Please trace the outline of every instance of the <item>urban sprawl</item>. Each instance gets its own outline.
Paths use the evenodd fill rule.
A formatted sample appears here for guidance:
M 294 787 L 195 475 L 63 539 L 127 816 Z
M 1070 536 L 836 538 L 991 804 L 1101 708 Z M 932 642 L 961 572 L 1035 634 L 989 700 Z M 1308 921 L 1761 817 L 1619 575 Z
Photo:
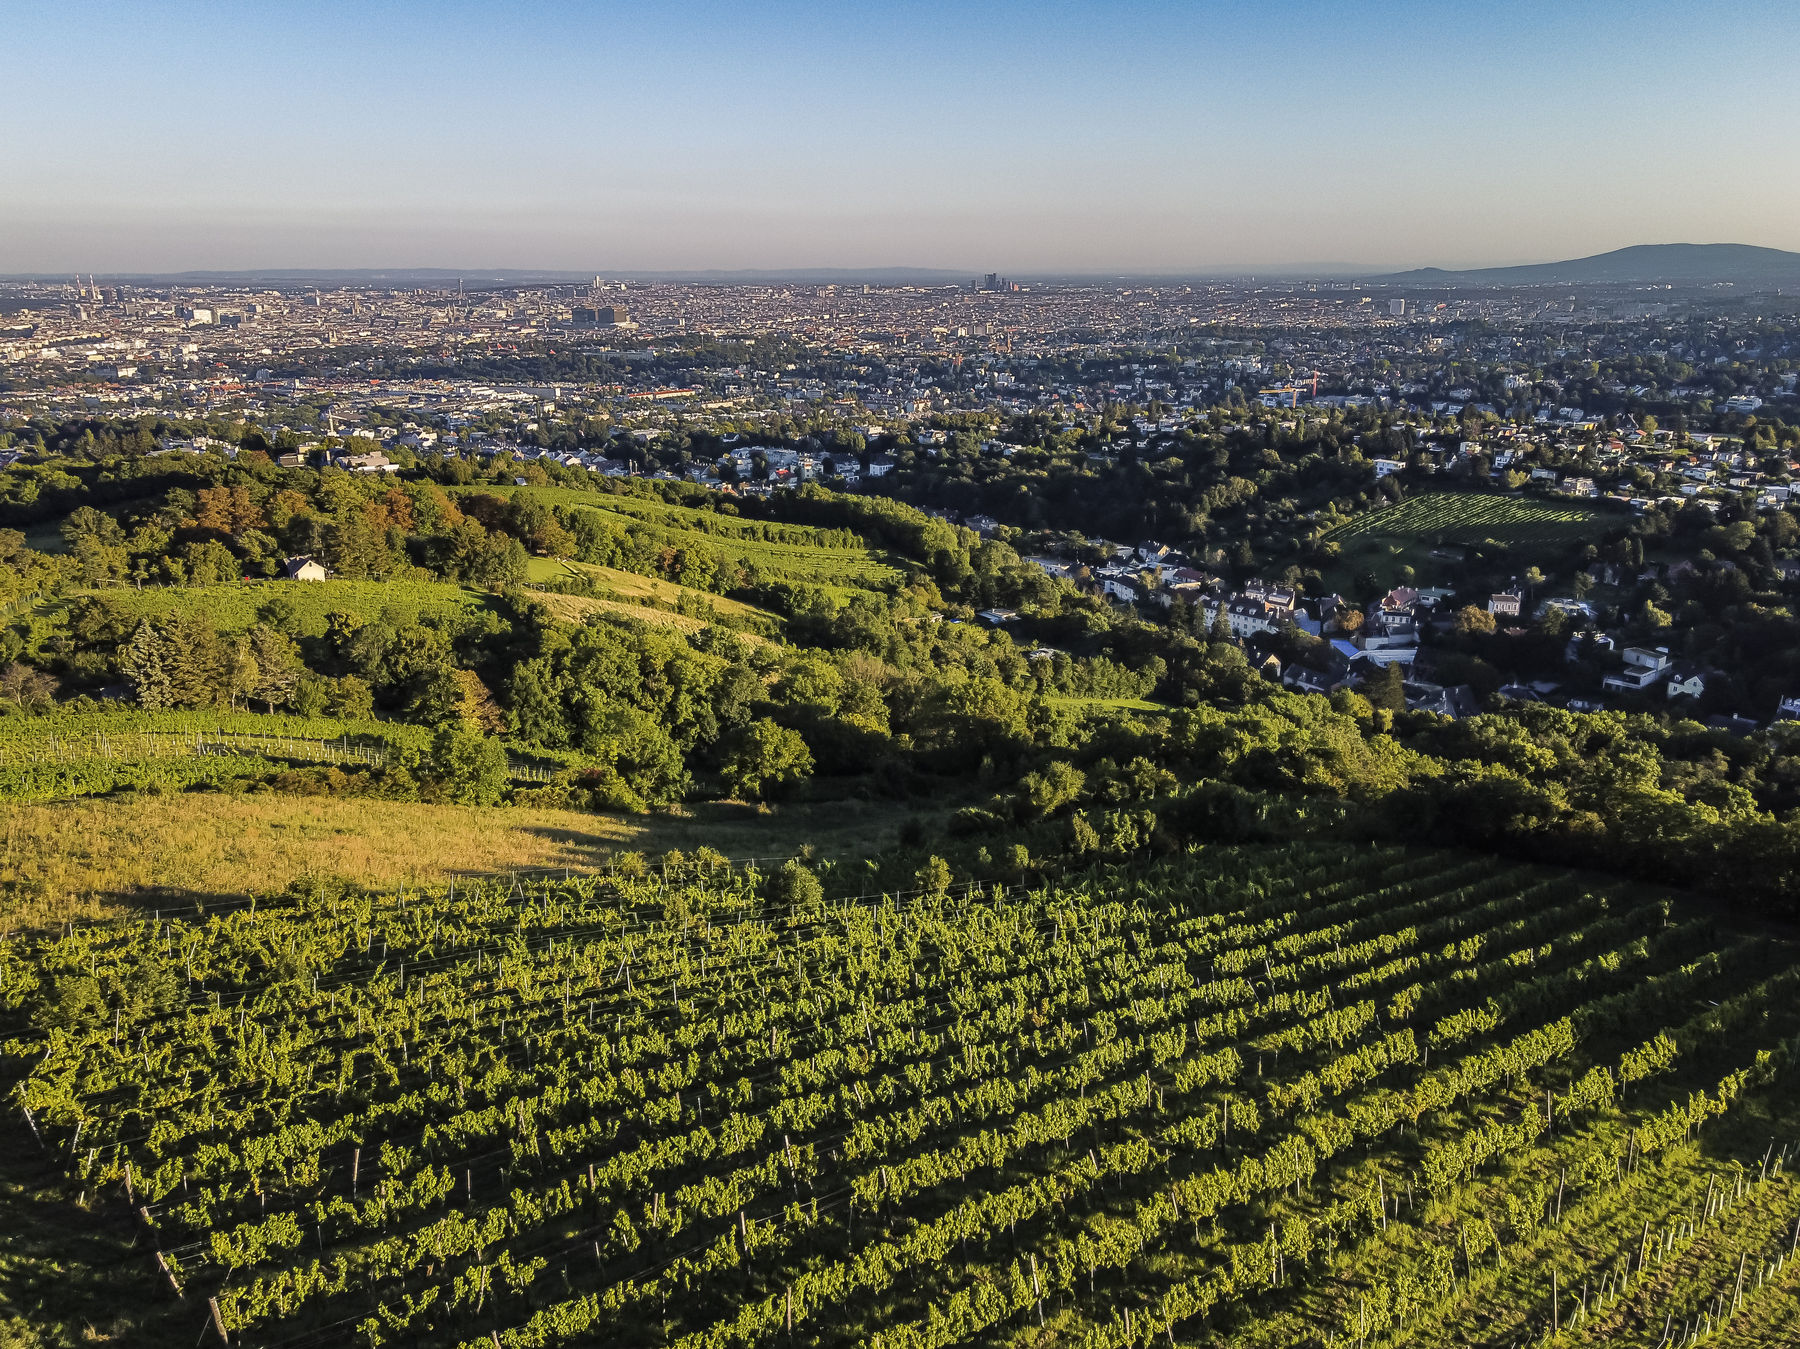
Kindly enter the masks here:
M 1406 705 L 1462 718 L 1496 698 L 1593 708 L 1667 706 L 1737 731 L 1800 712 L 1800 687 L 1747 679 L 1727 653 L 1786 631 L 1800 580 L 1800 530 L 1789 510 L 1800 448 L 1800 326 L 1792 300 L 1717 287 L 1589 286 L 1447 289 L 1332 281 L 1026 285 L 992 274 L 961 285 L 578 283 L 517 285 L 467 278 L 452 286 L 177 285 L 89 278 L 0 284 L 0 468 L 42 456 L 41 428 L 74 420 L 138 427 L 141 454 L 264 455 L 279 465 L 387 475 L 446 458 L 504 467 L 523 485 L 598 476 L 687 483 L 728 497 L 766 496 L 811 483 L 842 492 L 891 493 L 1016 548 L 1049 573 L 1120 606 L 1242 645 L 1254 666 L 1292 687 L 1325 694 L 1399 676 Z M 1109 499 L 1134 474 L 1144 500 L 1103 518 L 1031 485 L 1103 482 Z M 969 617 L 1004 626 L 1018 615 L 992 608 Z

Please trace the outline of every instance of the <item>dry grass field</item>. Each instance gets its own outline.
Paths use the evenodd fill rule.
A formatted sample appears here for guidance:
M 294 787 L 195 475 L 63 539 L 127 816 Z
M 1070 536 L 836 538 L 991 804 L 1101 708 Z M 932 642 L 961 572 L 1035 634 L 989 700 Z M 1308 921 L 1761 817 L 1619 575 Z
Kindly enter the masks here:
M 661 852 L 711 846 L 734 858 L 790 856 L 806 843 L 823 855 L 851 856 L 890 844 L 900 821 L 895 811 L 874 803 L 800 804 L 766 810 L 726 803 L 691 807 L 684 814 L 632 817 L 524 807 L 490 809 L 347 799 L 191 793 L 8 806 L 0 829 L 0 930 L 100 918 L 138 908 L 191 902 L 196 899 L 275 892 L 304 877 L 334 877 L 367 887 L 440 882 L 452 874 L 502 874 L 515 869 L 599 867 L 620 851 Z

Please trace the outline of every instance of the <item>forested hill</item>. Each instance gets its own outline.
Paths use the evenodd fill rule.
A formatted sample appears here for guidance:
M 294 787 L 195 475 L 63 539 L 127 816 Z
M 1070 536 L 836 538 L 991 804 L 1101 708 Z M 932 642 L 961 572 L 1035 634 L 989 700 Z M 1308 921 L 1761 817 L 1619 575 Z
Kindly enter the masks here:
M 1276 838 L 1311 832 L 1459 844 L 1695 884 L 1728 883 L 1730 899 L 1792 913 L 1800 883 L 1800 774 L 1778 729 L 1746 740 L 1687 720 L 1503 705 L 1460 721 L 1408 708 L 1398 669 L 1326 696 L 1291 692 L 1218 621 L 1183 601 L 1162 612 L 1119 605 L 1023 560 L 1014 548 L 888 499 L 805 488 L 738 500 L 681 483 L 622 484 L 575 469 L 431 459 L 397 478 L 277 466 L 264 455 L 155 457 L 81 452 L 8 469 L 0 485 L 23 530 L 0 531 L 4 733 L 14 746 L 0 780 L 12 800 L 203 787 L 643 811 L 706 800 L 884 799 L 951 818 L 943 841 L 978 874 L 1019 876 L 1041 856 L 1080 855 L 1103 838 Z M 278 747 L 231 738 L 150 749 L 132 718 L 210 712 L 248 736 L 243 718 L 324 718 L 315 742 L 365 734 L 369 752 L 354 764 L 293 762 L 304 731 L 282 721 Z M 315 556 L 333 575 L 323 582 L 282 580 L 282 558 Z M 1291 625 L 1272 637 L 1282 660 L 1302 658 L 1321 641 Z

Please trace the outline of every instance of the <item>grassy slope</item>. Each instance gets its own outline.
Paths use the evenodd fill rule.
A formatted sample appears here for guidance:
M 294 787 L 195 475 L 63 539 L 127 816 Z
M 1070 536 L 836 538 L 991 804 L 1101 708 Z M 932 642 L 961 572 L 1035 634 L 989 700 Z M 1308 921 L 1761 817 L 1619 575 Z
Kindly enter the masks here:
M 7 806 L 0 827 L 0 929 L 116 914 L 132 906 L 182 903 L 198 897 L 277 891 L 307 875 L 331 875 L 370 887 L 436 881 L 452 873 L 490 874 L 520 868 L 593 867 L 618 850 L 664 851 L 709 845 L 734 857 L 792 855 L 807 843 L 826 855 L 855 855 L 887 845 L 901 822 L 893 809 L 862 802 L 790 805 L 764 812 L 726 804 L 695 806 L 682 815 L 630 817 L 533 808 L 482 809 L 404 802 L 188 793 Z
M 42 715 L 0 715 L 0 763 L 11 757 L 35 757 L 53 741 L 75 754 L 93 745 L 97 736 L 109 742 L 142 734 L 185 734 L 220 731 L 246 735 L 289 736 L 326 740 L 370 736 L 424 747 L 431 739 L 430 729 L 396 721 L 357 720 L 212 709 L 197 711 L 148 711 L 128 706 L 93 712 L 58 712 Z
M 487 593 L 443 582 L 402 582 L 331 580 L 317 582 L 245 581 L 213 586 L 153 587 L 141 590 L 120 588 L 101 592 L 132 618 L 157 616 L 195 608 L 208 613 L 222 632 L 244 631 L 258 622 L 258 610 L 272 599 L 282 598 L 294 607 L 302 633 L 313 636 L 325 631 L 327 614 L 343 610 L 371 620 L 386 614 L 396 618 L 452 617 L 477 610 L 492 602 Z
M 1172 705 L 1139 698 L 1091 698 L 1068 696 L 1050 696 L 1047 701 L 1054 705 L 1069 707 L 1081 710 L 1109 710 L 1150 713 L 1166 713 L 1173 710 Z

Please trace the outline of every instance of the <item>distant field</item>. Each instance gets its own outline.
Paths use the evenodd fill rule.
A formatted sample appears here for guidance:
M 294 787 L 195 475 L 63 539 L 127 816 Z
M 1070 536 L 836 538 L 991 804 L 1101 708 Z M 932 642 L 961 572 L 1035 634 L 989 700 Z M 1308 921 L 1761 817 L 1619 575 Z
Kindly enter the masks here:
M 1171 705 L 1138 698 L 1092 698 L 1065 696 L 1050 696 L 1046 700 L 1054 706 L 1072 707 L 1081 710 L 1110 710 L 1160 714 L 1172 711 Z
M 270 580 L 238 582 L 212 586 L 152 587 L 141 590 L 120 588 L 100 592 L 130 618 L 165 616 L 177 612 L 197 610 L 208 614 L 222 632 L 242 632 L 256 624 L 261 607 L 277 597 L 292 605 L 302 634 L 316 635 L 325 631 L 327 615 L 335 611 L 349 612 L 370 621 L 385 616 L 395 620 L 455 617 L 481 609 L 492 600 L 485 592 L 438 582 L 329 580 L 316 582 Z
M 822 587 L 842 594 L 859 589 L 882 589 L 903 579 L 903 571 L 879 551 L 865 547 L 832 547 L 800 542 L 815 532 L 798 525 L 767 524 L 702 510 L 629 497 L 619 497 L 565 488 L 483 486 L 459 489 L 459 494 L 482 492 L 500 496 L 525 495 L 544 503 L 593 510 L 614 518 L 622 529 L 628 520 L 675 544 L 698 544 L 728 558 L 756 567 L 766 578 Z M 754 536 L 764 530 L 778 531 L 780 542 Z
M 699 631 L 708 626 L 704 620 L 657 607 L 620 600 L 547 592 L 537 597 L 558 620 L 573 624 L 582 624 L 590 614 L 605 614 L 633 620 L 660 627 L 676 628 L 685 634 Z
M 677 605 L 685 594 L 690 602 L 706 603 L 723 616 L 774 621 L 776 616 L 754 606 L 704 591 L 682 586 L 666 580 L 581 562 L 549 558 L 531 558 L 526 575 L 533 582 L 548 583 L 577 573 L 591 578 L 612 596 L 624 601 L 646 600 L 661 605 Z M 628 605 L 635 610 L 643 606 Z
M 554 505 L 590 507 L 652 523 L 725 537 L 735 537 L 761 542 L 771 530 L 789 536 L 774 540 L 809 547 L 808 536 L 814 532 L 806 526 L 753 520 L 701 508 L 681 506 L 641 497 L 608 494 L 563 487 L 475 486 L 453 489 L 461 494 L 482 492 L 506 497 L 521 496 Z
M 1560 542 L 1590 537 L 1599 532 L 1608 517 L 1595 508 L 1579 504 L 1471 493 L 1428 493 L 1372 513 L 1333 530 L 1327 538 L 1347 545 L 1352 540 L 1378 537 L 1448 544 Z

